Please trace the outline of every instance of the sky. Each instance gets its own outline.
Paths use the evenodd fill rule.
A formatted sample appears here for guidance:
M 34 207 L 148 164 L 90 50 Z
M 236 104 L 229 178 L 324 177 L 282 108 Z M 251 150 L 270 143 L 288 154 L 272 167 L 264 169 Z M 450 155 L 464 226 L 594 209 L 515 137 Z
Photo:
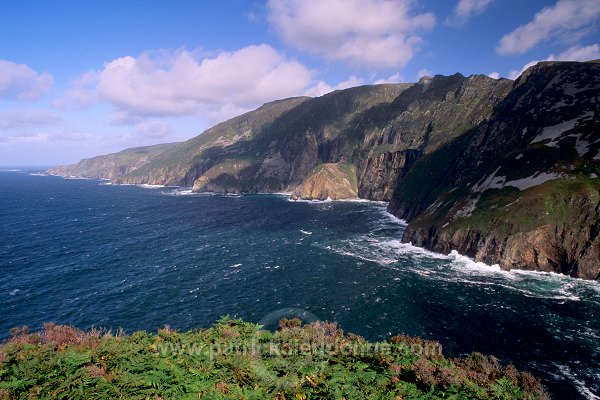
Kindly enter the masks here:
M 53 1 L 31 0 L 4 0 L 0 11 L 0 166 L 49 166 L 76 162 L 83 158 L 138 146 L 186 140 L 223 121 L 273 100 L 295 96 L 319 96 L 334 90 L 366 84 L 416 82 L 421 76 L 460 74 L 485 74 L 491 77 L 515 79 L 527 67 L 543 60 L 583 61 L 600 58 L 600 0 L 222 0 L 218 1 L 200 0 L 69 0 Z

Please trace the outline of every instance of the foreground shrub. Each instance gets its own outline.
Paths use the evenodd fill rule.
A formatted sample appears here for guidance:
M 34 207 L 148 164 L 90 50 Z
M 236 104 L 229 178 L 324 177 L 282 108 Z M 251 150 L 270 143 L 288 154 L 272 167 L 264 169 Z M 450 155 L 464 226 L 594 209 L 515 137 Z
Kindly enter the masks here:
M 181 333 L 165 327 L 154 334 L 139 331 L 128 336 L 95 330 L 86 332 L 70 327 L 46 323 L 40 333 L 31 333 L 26 329 L 14 329 L 13 338 L 0 346 L 0 399 L 57 398 L 123 398 L 142 399 L 179 398 L 228 399 L 433 399 L 441 398 L 472 399 L 547 399 L 542 385 L 529 374 L 519 372 L 512 366 L 502 367 L 496 359 L 476 353 L 462 359 L 447 359 L 441 353 L 441 347 L 435 342 L 404 336 L 396 336 L 385 342 L 371 343 L 356 335 L 345 335 L 336 323 L 318 322 L 303 326 L 299 320 L 282 320 L 276 333 L 261 330 L 258 325 L 223 317 L 212 328 Z

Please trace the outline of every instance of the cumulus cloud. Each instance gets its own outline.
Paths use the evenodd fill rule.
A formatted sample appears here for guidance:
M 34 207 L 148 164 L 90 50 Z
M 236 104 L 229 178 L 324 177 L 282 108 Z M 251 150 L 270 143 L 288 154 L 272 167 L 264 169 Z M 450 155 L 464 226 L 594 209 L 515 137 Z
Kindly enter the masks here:
M 423 77 L 433 77 L 433 72 L 430 70 L 426 69 L 422 69 L 418 71 L 417 75 L 417 79 L 421 79 Z
M 511 70 L 508 75 L 509 79 L 515 80 L 516 79 L 527 69 L 535 65 L 539 62 L 541 62 L 538 60 L 534 60 L 527 63 L 519 70 Z
M 565 51 L 557 55 L 552 54 L 545 60 L 550 61 L 588 61 L 598 59 L 600 59 L 600 47 L 597 43 L 592 45 L 584 46 L 576 46 L 572 47 Z
M 136 126 L 135 130 L 138 135 L 147 138 L 156 139 L 160 139 L 166 137 L 172 131 L 171 125 L 165 122 L 156 120 L 152 120 L 150 121 L 146 121 L 141 123 Z
M 0 113 L 0 129 L 19 129 L 53 125 L 61 122 L 61 118 L 55 114 L 43 109 L 30 109 L 28 110 L 15 109 Z
M 372 83 L 374 84 L 383 84 L 398 83 L 402 82 L 402 78 L 401 74 L 398 72 L 394 74 L 393 74 L 386 78 L 377 80 Z
M 588 61 L 596 59 L 600 59 L 600 46 L 597 44 L 580 47 L 581 46 L 574 46 L 557 55 L 552 54 L 542 61 Z M 515 80 L 527 69 L 541 61 L 539 60 L 534 60 L 527 63 L 519 70 L 513 70 L 509 72 L 509 78 Z
M 455 7 L 453 11 L 452 16 L 447 19 L 446 23 L 450 25 L 457 26 L 463 25 L 472 17 L 479 14 L 483 13 L 494 0 L 460 0 Z
M 96 135 L 88 133 L 77 132 L 65 129 L 61 129 L 57 130 L 44 130 L 36 131 L 38 130 L 27 131 L 16 134 L 7 135 L 0 137 L 0 142 L 7 144 L 34 144 L 54 142 L 82 142 L 97 139 Z
M 69 83 L 69 88 L 65 95 L 53 101 L 52 104 L 55 107 L 63 110 L 76 108 L 83 108 L 88 107 L 95 103 L 98 99 L 95 91 L 95 87 L 98 81 L 99 76 L 99 72 L 95 71 L 88 71 Z
M 0 99 L 11 100 L 18 100 L 31 101 L 39 99 L 43 95 L 52 87 L 53 81 L 52 76 L 46 73 L 38 73 L 26 65 L 4 60 L 0 60 Z
M 364 80 L 355 76 L 351 76 L 346 80 L 341 82 L 334 86 L 331 86 L 323 81 L 319 81 L 313 86 L 307 89 L 304 93 L 305 96 L 316 97 L 329 93 L 335 90 L 340 90 L 361 85 L 364 84 Z
M 422 39 L 417 32 L 430 30 L 435 24 L 435 16 L 430 13 L 414 14 L 412 8 L 413 0 L 398 0 L 392 1 L 378 0 L 271 0 L 268 3 L 268 20 L 287 43 L 298 49 L 330 60 L 348 62 L 356 66 L 368 68 L 398 68 L 404 66 L 413 56 Z
M 493 72 L 489 74 L 488 73 L 488 77 L 492 78 L 493 79 L 499 79 L 500 77 L 500 73 L 498 72 Z
M 75 84 L 68 96 L 72 99 L 82 99 L 83 104 L 90 99 L 110 102 L 116 108 L 112 118 L 113 123 L 137 123 L 140 118 L 191 115 L 198 115 L 212 122 L 219 121 L 261 105 L 265 102 L 301 94 L 312 81 L 311 72 L 302 64 L 285 56 L 266 44 L 249 46 L 233 52 L 221 52 L 211 57 L 199 57 L 197 53 L 184 50 L 146 52 L 137 57 L 128 56 L 116 59 L 105 64 L 103 70 L 88 73 L 83 81 Z M 85 87 L 93 86 L 93 91 Z M 94 81 L 91 85 L 88 78 Z
M 534 15 L 533 20 L 502 37 L 496 49 L 497 53 L 502 55 L 523 54 L 542 42 L 554 39 L 568 41 L 582 36 L 591 31 L 595 22 L 600 18 L 600 2 L 596 0 L 560 0 L 555 5 L 544 8 Z

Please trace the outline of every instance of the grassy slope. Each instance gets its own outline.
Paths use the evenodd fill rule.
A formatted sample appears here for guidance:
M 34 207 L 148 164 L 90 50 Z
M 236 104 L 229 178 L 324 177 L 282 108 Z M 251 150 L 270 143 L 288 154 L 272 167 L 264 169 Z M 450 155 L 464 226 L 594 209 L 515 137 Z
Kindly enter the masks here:
M 148 162 L 157 157 L 162 153 L 176 147 L 179 143 L 170 143 L 166 144 L 162 144 L 125 149 L 119 152 L 85 159 L 76 164 L 65 166 L 57 167 L 49 169 L 49 173 L 66 176 L 98 177 L 103 178 L 111 176 L 117 176 L 136 167 L 138 165 Z
M 70 327 L 45 324 L 43 332 L 31 334 L 16 329 L 12 339 L 0 347 L 0 399 L 49 398 L 131 398 L 148 399 L 171 398 L 236 399 L 433 399 L 444 398 L 467 399 L 530 399 L 547 398 L 540 383 L 529 374 L 519 372 L 512 366 L 501 367 L 494 358 L 475 353 L 461 360 L 442 357 L 439 343 L 398 335 L 385 342 L 369 343 L 354 334 L 344 335 L 335 323 L 316 323 L 300 326 L 300 320 L 282 320 L 276 333 L 261 330 L 257 325 L 224 317 L 209 329 L 179 333 L 166 328 L 155 334 L 137 332 L 129 336 L 101 334 L 97 331 L 83 332 Z
M 143 168 L 130 174 L 131 178 L 147 174 L 151 174 L 153 170 L 164 168 L 180 168 L 184 170 L 190 167 L 202 152 L 218 143 L 222 146 L 229 142 L 234 143 L 251 139 L 266 126 L 270 124 L 277 118 L 310 98 L 306 97 L 298 97 L 271 102 L 266 104 L 256 110 L 246 113 L 214 126 L 201 134 L 162 154 Z
M 128 174 L 126 180 L 132 182 L 139 180 L 150 181 L 163 179 L 162 174 L 175 183 L 190 184 L 207 170 L 227 158 L 252 159 L 255 169 L 259 168 L 263 157 L 274 150 L 281 152 L 288 162 L 292 162 L 295 155 L 302 150 L 299 146 L 303 145 L 302 141 L 295 143 L 307 132 L 321 132 L 325 137 L 334 138 L 343 132 L 355 117 L 365 110 L 382 103 L 389 103 L 403 90 L 411 85 L 375 85 L 364 86 L 333 92 L 318 98 L 292 98 L 268 103 L 258 109 L 224 122 L 185 142 L 177 147 L 165 152 L 143 167 Z M 248 176 L 256 172 L 248 168 Z

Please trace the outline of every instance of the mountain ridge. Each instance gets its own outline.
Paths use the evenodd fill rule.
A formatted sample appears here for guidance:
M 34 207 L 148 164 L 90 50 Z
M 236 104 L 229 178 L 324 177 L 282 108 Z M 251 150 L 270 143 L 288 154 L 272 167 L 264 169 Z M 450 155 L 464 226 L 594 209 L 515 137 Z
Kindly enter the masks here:
M 460 75 L 425 77 L 415 83 L 365 86 L 336 91 L 317 98 L 292 98 L 268 103 L 253 111 L 224 122 L 185 142 L 171 147 L 144 162 L 137 160 L 119 176 L 109 177 L 117 182 L 193 186 L 193 191 L 234 192 L 294 192 L 298 198 L 347 198 L 352 196 L 374 200 L 390 201 L 389 212 L 409 222 L 402 241 L 445 253 L 456 250 L 477 260 L 499 264 L 504 269 L 517 268 L 556 272 L 589 279 L 600 279 L 599 203 L 600 141 L 597 137 L 600 85 L 600 63 L 543 62 L 527 69 L 517 80 L 493 79 L 483 75 Z M 51 173 L 61 175 L 61 169 L 50 169 Z

